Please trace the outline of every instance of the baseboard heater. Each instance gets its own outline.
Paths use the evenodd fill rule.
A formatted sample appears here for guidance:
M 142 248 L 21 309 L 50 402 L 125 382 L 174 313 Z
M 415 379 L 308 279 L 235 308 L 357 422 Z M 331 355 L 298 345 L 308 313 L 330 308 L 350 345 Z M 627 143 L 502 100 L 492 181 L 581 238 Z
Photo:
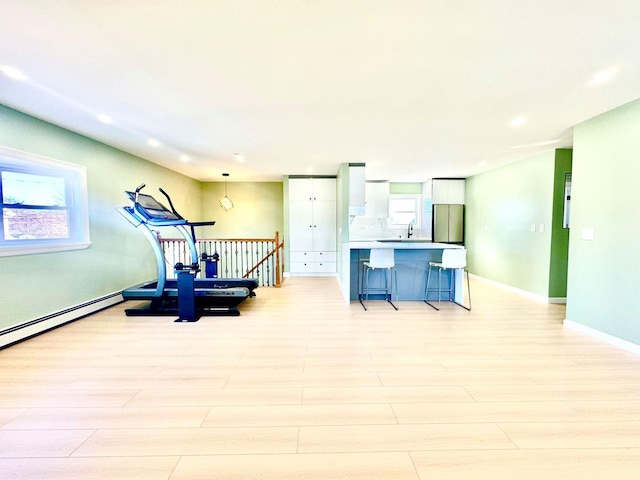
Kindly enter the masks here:
M 56 312 L 47 315 L 30 321 L 0 330 L 0 349 L 5 348 L 48 331 L 124 301 L 120 291 Z

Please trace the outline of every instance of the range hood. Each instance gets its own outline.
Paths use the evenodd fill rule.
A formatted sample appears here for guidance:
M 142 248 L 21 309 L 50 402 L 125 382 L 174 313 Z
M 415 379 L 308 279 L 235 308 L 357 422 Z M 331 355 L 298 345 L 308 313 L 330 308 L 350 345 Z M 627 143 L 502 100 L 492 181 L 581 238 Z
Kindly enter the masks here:
M 365 216 L 365 163 L 349 163 L 349 216 Z

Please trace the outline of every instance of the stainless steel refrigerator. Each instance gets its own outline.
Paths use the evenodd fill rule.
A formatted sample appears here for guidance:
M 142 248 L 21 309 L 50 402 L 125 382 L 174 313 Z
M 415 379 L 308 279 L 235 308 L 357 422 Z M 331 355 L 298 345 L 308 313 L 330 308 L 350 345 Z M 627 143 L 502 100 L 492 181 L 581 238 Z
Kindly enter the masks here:
M 464 244 L 464 205 L 460 204 L 437 204 L 433 206 L 433 233 L 432 237 L 434 242 Z

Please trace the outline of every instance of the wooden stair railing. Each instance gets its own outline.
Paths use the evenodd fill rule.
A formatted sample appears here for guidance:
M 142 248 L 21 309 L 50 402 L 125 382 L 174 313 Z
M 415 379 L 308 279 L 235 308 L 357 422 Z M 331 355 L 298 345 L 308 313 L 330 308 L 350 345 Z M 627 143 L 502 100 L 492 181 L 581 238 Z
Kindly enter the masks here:
M 242 238 L 220 239 L 198 239 L 196 242 L 199 255 L 206 251 L 209 256 L 215 253 L 219 254 L 218 265 L 218 277 L 253 278 L 259 280 L 261 286 L 268 286 L 281 287 L 283 281 L 284 261 L 284 241 L 280 240 L 279 232 L 275 232 L 275 238 Z M 159 238 L 168 263 L 172 265 L 178 262 L 189 262 L 185 239 Z M 198 276 L 202 277 L 204 273 L 200 272 Z
M 247 279 L 251 273 L 256 270 L 264 263 L 270 258 L 275 255 L 275 278 L 276 280 L 274 286 L 281 287 L 282 283 L 282 277 L 281 258 L 280 251 L 284 249 L 284 242 L 279 242 L 279 233 L 280 232 L 276 231 L 275 236 L 275 245 L 274 249 L 270 252 L 261 260 L 242 276 Z

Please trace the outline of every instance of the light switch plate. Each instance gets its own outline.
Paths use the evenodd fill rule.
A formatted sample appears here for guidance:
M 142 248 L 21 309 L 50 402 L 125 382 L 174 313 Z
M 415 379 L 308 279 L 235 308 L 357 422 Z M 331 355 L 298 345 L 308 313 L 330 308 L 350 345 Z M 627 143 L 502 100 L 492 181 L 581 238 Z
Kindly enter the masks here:
M 583 228 L 581 231 L 581 239 L 590 241 L 594 240 L 594 229 L 592 228 Z

